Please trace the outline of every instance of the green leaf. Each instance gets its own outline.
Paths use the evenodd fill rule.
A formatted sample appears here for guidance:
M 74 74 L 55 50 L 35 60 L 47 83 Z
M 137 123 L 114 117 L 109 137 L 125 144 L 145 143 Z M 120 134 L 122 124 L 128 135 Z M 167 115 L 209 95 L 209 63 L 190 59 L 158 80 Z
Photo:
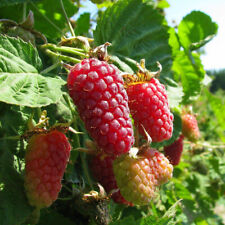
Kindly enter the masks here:
M 110 55 L 116 55 L 121 61 L 125 61 L 123 57 L 128 57 L 139 62 L 141 58 L 146 58 L 146 66 L 153 70 L 157 69 L 156 62 L 157 60 L 162 64 L 163 70 L 160 76 L 171 76 L 170 70 L 171 66 L 171 50 L 168 44 L 168 28 L 164 24 L 164 17 L 152 6 L 139 0 L 120 0 L 106 10 L 98 21 L 96 29 L 94 32 L 94 37 L 96 45 L 100 45 L 106 42 L 113 43 L 109 50 Z
M 64 81 L 57 79 L 49 77 L 45 77 L 38 74 L 30 73 L 19 73 L 15 74 L 7 73 L 0 73 L 0 90 L 1 88 L 0 97 L 0 101 L 10 104 L 21 105 L 19 106 L 38 107 L 45 106 L 50 104 L 55 103 L 59 100 L 62 94 L 61 89 L 62 84 L 64 84 Z
M 40 60 L 36 47 L 35 49 L 32 45 L 25 42 L 20 39 L 12 38 L 6 36 L 0 35 L 0 73 L 3 72 L 8 72 L 15 73 L 19 72 L 21 73 L 25 72 L 36 73 L 42 68 L 41 58 Z
M 127 57 L 122 57 L 124 56 L 119 55 L 119 57 L 118 57 L 114 55 L 109 57 L 111 58 L 110 59 L 113 63 L 114 64 L 122 71 L 125 71 L 130 74 L 136 73 L 135 72 L 137 69 L 136 65 L 136 61 L 133 60 Z
M 27 107 L 14 106 L 10 106 L 10 108 L 8 104 L 8 108 L 7 106 L 4 111 L 4 114 L 1 115 L 0 120 L 2 124 L 2 130 L 4 134 L 4 136 L 11 136 L 20 135 L 24 134 L 27 128 L 27 123 L 30 116 L 32 112 L 32 109 Z
M 169 31 L 168 32 L 170 36 L 169 37 L 169 44 L 172 50 L 172 52 L 173 56 L 177 56 L 175 55 L 179 52 L 180 48 L 180 44 L 177 33 L 176 32 L 174 28 L 170 27 Z
M 177 209 L 176 209 L 178 205 L 179 205 L 182 200 L 183 199 L 181 199 L 177 201 L 167 210 L 163 216 L 163 218 L 170 218 L 175 216 L 176 214 Z
M 183 90 L 182 86 L 178 85 L 175 81 L 168 77 L 164 77 L 159 80 L 162 81 L 163 84 L 165 84 L 167 90 L 168 100 L 170 108 L 173 108 L 178 107 L 182 100 L 183 95 Z
M 198 225 L 208 225 L 208 222 L 204 219 L 200 217 L 197 217 L 195 220 L 195 224 Z
M 161 0 L 159 1 L 158 2 L 157 7 L 162 9 L 170 7 L 170 5 L 167 0 Z
M 175 185 L 175 189 L 177 196 L 181 199 L 189 200 L 192 201 L 194 200 L 191 194 L 185 186 L 182 186 L 184 185 L 180 182 L 176 182 Z
M 45 106 L 58 101 L 62 95 L 61 86 L 66 83 L 60 78 L 54 78 L 40 75 L 38 71 L 41 67 L 41 62 L 36 49 L 30 44 L 26 43 L 19 39 L 11 38 L 4 36 L 0 36 L 0 90 L 1 88 L 0 97 L 0 101 L 10 104 L 20 105 L 21 106 L 38 107 Z
M 186 55 L 183 51 L 181 51 L 177 54 L 175 59 L 173 63 L 173 69 L 177 76 L 181 78 L 183 89 L 184 94 L 183 99 L 183 103 L 185 104 L 189 103 L 193 100 L 194 100 L 199 96 L 201 89 L 202 80 L 204 79 L 205 72 L 201 63 L 200 57 L 196 54 L 191 54 L 190 56 Z
M 178 35 L 182 46 L 186 49 L 195 50 L 201 47 L 211 40 L 215 35 L 217 33 L 218 25 L 211 20 L 210 16 L 209 16 L 204 13 L 200 11 L 192 11 L 191 13 L 185 16 L 181 22 L 178 27 Z
M 38 1 L 36 0 L 1 0 L 0 3 L 0 8 L 3 7 L 12 5 L 26 3 L 30 1 Z
M 221 98 L 218 97 L 213 95 L 208 91 L 206 89 L 206 92 L 208 99 L 210 105 L 216 117 L 218 122 L 221 127 L 221 128 L 225 130 L 225 107 L 224 103 Z
M 83 15 L 82 13 L 76 22 L 75 34 L 78 35 L 83 35 L 88 33 L 91 23 L 90 25 L 90 13 L 83 13 Z
M 8 145 L 4 145 L 0 142 L 0 183 L 3 182 L 4 186 L 3 190 L 0 193 L 0 217 L 1 225 L 17 225 L 23 223 L 31 213 L 32 209 L 28 204 L 24 191 L 23 181 L 20 175 L 16 171 L 13 167 L 13 155 L 7 151 L 8 149 Z
M 47 38 L 53 42 L 57 42 L 69 29 L 68 29 L 66 20 L 62 11 L 60 1 L 50 0 L 44 0 L 35 2 L 31 1 L 27 4 L 27 11 L 32 10 L 34 14 L 34 29 L 44 34 Z M 17 22 L 21 22 L 23 17 L 23 4 L 19 4 L 15 6 L 3 7 L 0 13 L 0 18 L 5 18 L 14 20 Z M 78 7 L 70 0 L 63 0 L 64 7 L 67 14 L 69 18 L 71 17 L 78 11 Z M 18 13 L 11 13 L 16 12 Z
M 217 120 L 217 122 L 219 126 L 217 128 L 218 133 L 222 141 L 225 142 L 225 111 L 225 107 L 224 103 L 221 98 L 218 97 L 211 94 L 209 91 L 205 90 L 210 106 Z

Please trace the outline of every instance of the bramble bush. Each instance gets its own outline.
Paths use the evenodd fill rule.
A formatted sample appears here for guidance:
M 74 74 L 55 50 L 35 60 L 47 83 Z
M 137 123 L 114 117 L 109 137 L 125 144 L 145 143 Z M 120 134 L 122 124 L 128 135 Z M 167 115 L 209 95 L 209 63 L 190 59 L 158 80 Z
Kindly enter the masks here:
M 78 13 L 84 1 L 76 0 L 1 0 L 0 5 L 0 164 L 0 225 L 26 225 L 33 224 L 46 225 L 99 224 L 122 225 L 172 224 L 205 225 L 224 224 L 225 186 L 225 158 L 224 154 L 225 144 L 225 118 L 224 89 L 217 87 L 212 94 L 210 87 L 214 77 L 212 73 L 208 76 L 201 62 L 201 49 L 216 35 L 218 27 L 205 12 L 193 11 L 183 17 L 182 21 L 174 27 L 170 26 L 165 17 L 165 8 L 170 6 L 166 0 L 147 0 L 91 1 L 99 7 L 97 13 L 93 18 L 89 12 Z M 184 138 L 184 147 L 180 163 L 174 167 L 172 179 L 161 187 L 148 206 L 127 206 L 115 203 L 96 182 L 89 167 L 90 153 L 87 148 L 93 145 L 82 121 L 67 89 L 67 76 L 72 66 L 85 58 L 96 56 L 101 57 L 102 50 L 106 54 L 105 43 L 109 43 L 107 60 L 119 68 L 125 74 L 137 73 L 139 60 L 144 59 L 149 70 L 156 71 L 160 63 L 162 67 L 159 79 L 166 88 L 170 109 L 174 116 L 172 137 L 168 140 L 160 142 L 152 142 L 151 146 L 162 152 L 164 147 L 173 143 L 180 135 L 182 131 L 181 113 L 185 110 L 192 110 L 196 115 L 201 136 L 195 143 Z M 26 147 L 30 136 L 45 132 L 45 127 L 65 131 L 72 148 L 68 164 L 62 180 L 62 187 L 57 199 L 50 207 L 37 210 L 29 204 L 24 187 Z M 77 21 L 74 20 L 74 15 L 78 15 Z

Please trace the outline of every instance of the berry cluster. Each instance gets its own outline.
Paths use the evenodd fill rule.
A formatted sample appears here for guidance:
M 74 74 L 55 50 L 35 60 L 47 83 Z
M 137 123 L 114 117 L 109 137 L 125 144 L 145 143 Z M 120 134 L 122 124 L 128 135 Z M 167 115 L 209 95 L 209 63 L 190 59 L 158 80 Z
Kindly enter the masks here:
M 68 77 L 68 85 L 69 93 L 75 104 L 81 118 L 84 122 L 86 128 L 90 135 L 96 143 L 99 153 L 91 160 L 91 169 L 95 178 L 105 189 L 111 195 L 115 202 L 128 205 L 139 204 L 147 204 L 154 195 L 155 187 L 163 183 L 167 182 L 172 175 L 172 166 L 167 159 L 159 152 L 150 148 L 144 151 L 142 149 L 137 159 L 130 158 L 128 152 L 134 143 L 133 128 L 129 113 L 131 113 L 135 124 L 140 133 L 145 137 L 147 132 L 151 137 L 154 142 L 160 142 L 168 139 L 172 136 L 173 126 L 173 116 L 169 109 L 167 96 L 165 88 L 156 78 L 152 77 L 148 80 L 143 80 L 125 84 L 121 73 L 115 66 L 94 58 L 89 59 L 85 59 L 80 63 L 76 64 L 71 70 Z M 136 190 L 136 197 L 129 193 L 131 190 Z M 144 190 L 144 194 L 139 193 Z
M 154 194 L 157 187 L 171 179 L 173 167 L 162 153 L 145 145 L 137 146 L 140 149 L 137 155 L 132 157 L 128 154 L 134 142 L 133 128 L 130 113 L 139 132 L 145 137 L 149 135 L 154 142 L 160 142 L 168 139 L 172 136 L 173 124 L 173 116 L 169 109 L 167 96 L 165 88 L 156 78 L 138 80 L 131 83 L 125 83 L 121 73 L 116 66 L 94 58 L 81 60 L 83 61 L 75 65 L 69 73 L 67 82 L 69 93 L 75 104 L 88 132 L 95 142 L 98 150 L 96 155 L 92 159 L 91 164 L 91 168 L 93 175 L 115 202 L 131 206 L 135 204 L 140 205 L 148 204 Z M 65 135 L 58 130 L 54 129 L 33 135 L 29 140 L 26 156 L 26 162 L 25 187 L 28 199 L 31 205 L 39 208 L 48 207 L 56 200 L 61 187 L 61 180 L 63 176 L 70 153 L 70 145 Z M 141 77 L 145 76 L 145 70 L 138 73 Z

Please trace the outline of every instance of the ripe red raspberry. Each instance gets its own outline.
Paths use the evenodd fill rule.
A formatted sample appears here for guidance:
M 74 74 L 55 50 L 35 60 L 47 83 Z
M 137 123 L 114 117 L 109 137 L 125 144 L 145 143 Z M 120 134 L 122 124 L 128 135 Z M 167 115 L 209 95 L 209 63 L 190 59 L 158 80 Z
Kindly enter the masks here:
M 113 190 L 118 190 L 115 192 L 113 192 L 112 197 L 113 200 L 117 203 L 123 204 L 127 205 L 132 206 L 133 204 L 125 200 L 118 189 L 113 171 L 113 167 L 112 164 L 116 157 L 115 155 L 107 155 L 103 153 L 100 153 L 94 157 L 91 162 L 91 168 L 93 175 L 98 182 L 103 186 L 107 193 L 109 193 Z
M 168 104 L 168 100 L 166 91 L 164 86 L 155 78 L 151 78 L 151 80 L 147 82 L 142 82 L 132 83 L 127 87 L 127 92 L 129 99 L 129 107 L 136 126 L 142 135 L 146 136 L 144 130 L 144 128 L 151 137 L 153 142 L 160 142 L 171 138 L 173 129 L 173 115 L 170 111 Z
M 136 205 L 144 205 L 148 204 L 154 196 L 155 191 L 156 187 L 168 181 L 172 176 L 173 167 L 165 156 L 154 149 L 146 148 L 139 153 L 136 157 L 132 157 L 128 154 L 121 155 L 114 161 L 113 166 L 115 176 L 117 184 L 123 196 L 126 200 L 131 202 Z
M 198 126 L 198 123 L 194 115 L 190 114 L 183 114 L 182 117 L 182 134 L 189 140 L 193 142 L 195 142 L 200 138 L 200 134 Z
M 172 165 L 177 165 L 179 164 L 183 149 L 183 142 L 184 136 L 182 135 L 180 135 L 180 137 L 170 145 L 169 146 L 165 146 L 164 149 L 165 155 L 169 160 Z
M 81 119 L 84 121 L 86 128 L 92 137 L 103 151 L 109 154 L 114 154 L 118 155 L 129 151 L 134 141 L 133 134 L 132 123 L 129 116 L 128 99 L 126 91 L 123 85 L 123 79 L 119 72 L 118 68 L 111 64 L 92 58 L 90 59 L 85 59 L 80 63 L 76 64 L 72 69 L 68 77 L 68 87 L 70 95 L 78 109 Z
M 61 181 L 70 155 L 70 151 L 71 147 L 65 135 L 57 130 L 53 130 L 47 133 L 36 134 L 31 137 L 28 142 L 27 151 L 25 157 L 25 188 L 26 192 L 30 205 L 34 206 L 38 208 L 48 207 L 57 199 L 59 191 L 61 190 Z

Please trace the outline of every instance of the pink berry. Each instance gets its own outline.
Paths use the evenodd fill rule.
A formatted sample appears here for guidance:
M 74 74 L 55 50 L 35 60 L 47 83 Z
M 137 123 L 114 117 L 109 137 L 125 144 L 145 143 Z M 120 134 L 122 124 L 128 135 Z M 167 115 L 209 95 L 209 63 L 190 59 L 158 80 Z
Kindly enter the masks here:
M 127 201 L 131 202 L 136 205 L 147 205 L 152 199 L 155 195 L 156 187 L 168 181 L 172 176 L 173 166 L 169 162 L 169 161 L 163 154 L 152 148 L 147 147 L 144 149 L 142 149 L 140 153 L 135 157 L 129 155 L 131 154 L 124 154 L 119 156 L 113 163 L 113 168 L 117 184 L 120 190 L 122 195 Z
M 200 137 L 200 132 L 198 127 L 198 123 L 195 116 L 191 114 L 183 114 L 182 117 L 182 134 L 189 140 L 193 142 L 196 142 Z
M 96 141 L 98 146 L 106 153 L 119 155 L 129 151 L 134 142 L 132 123 L 129 116 L 128 99 L 126 91 L 124 88 L 123 80 L 117 67 L 104 61 L 100 61 L 91 57 L 90 59 L 85 59 L 80 63 L 76 64 L 71 70 L 68 76 L 68 85 L 69 93 L 75 104 L 82 120 L 84 121 L 85 126 L 92 138 Z
M 170 145 L 169 146 L 165 146 L 164 149 L 165 155 L 169 160 L 172 165 L 178 165 L 180 161 L 183 149 L 183 142 L 184 136 L 182 135 L 180 135 L 180 137 Z
M 145 130 L 151 137 L 153 142 L 159 142 L 170 139 L 172 135 L 173 129 L 173 115 L 170 111 L 168 104 L 168 100 L 166 91 L 164 86 L 155 78 L 151 78 L 150 81 L 139 82 L 130 84 L 127 89 L 127 93 L 129 98 L 129 104 L 130 110 L 136 126 L 141 134 L 145 136 Z
M 70 155 L 70 151 L 71 147 L 65 135 L 59 131 L 53 130 L 46 133 L 40 134 L 36 134 L 31 137 L 28 142 L 27 151 L 25 157 L 25 188 L 29 204 L 38 208 L 48 207 L 57 199 L 59 191 L 61 190 L 61 180 L 63 176 Z

